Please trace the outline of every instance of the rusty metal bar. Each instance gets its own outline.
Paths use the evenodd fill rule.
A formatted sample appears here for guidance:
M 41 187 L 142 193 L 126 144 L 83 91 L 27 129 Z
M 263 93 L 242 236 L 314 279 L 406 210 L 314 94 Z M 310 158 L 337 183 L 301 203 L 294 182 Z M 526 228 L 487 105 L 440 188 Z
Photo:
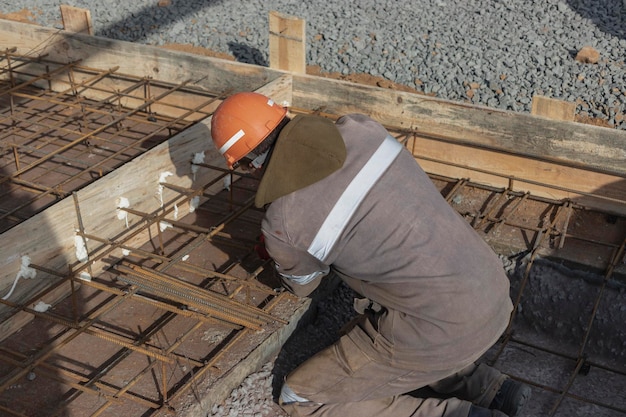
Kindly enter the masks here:
M 38 81 L 42 81 L 50 79 L 51 76 L 61 73 L 66 70 L 76 65 L 80 61 L 75 61 L 62 65 L 58 68 L 50 72 L 45 73 L 45 75 L 34 76 L 31 80 L 22 83 L 11 87 L 10 89 L 0 90 L 0 95 L 10 94 L 18 90 L 34 84 Z M 15 72 L 15 68 L 14 70 L 11 72 Z
M 145 104 L 128 111 L 122 115 L 115 118 L 113 121 L 101 126 L 90 133 L 82 136 L 74 140 L 68 144 L 50 153 L 43 157 L 35 164 L 31 164 L 14 173 L 16 175 L 26 172 L 36 166 L 40 163 L 50 159 L 61 152 L 79 144 L 93 135 L 104 131 L 104 130 L 114 126 L 129 116 L 143 110 L 148 107 L 148 105 L 159 100 L 188 83 L 188 80 L 174 87 L 170 90 L 150 100 Z M 0 183 L 4 182 L 2 178 L 0 178 Z
M 493 212 L 497 209 L 501 208 L 501 204 L 503 200 L 509 197 L 509 190 L 504 189 L 498 193 L 498 197 L 494 203 L 488 204 L 483 212 L 479 213 L 476 219 L 478 220 L 474 227 L 476 229 L 482 227 L 485 222 L 490 222 L 493 217 L 492 216 Z
M 591 314 L 589 320 L 583 341 L 582 341 L 578 356 L 581 357 L 584 355 L 584 351 L 587 345 L 588 341 L 599 306 L 601 300 L 609 280 L 612 276 L 614 270 L 624 254 L 626 243 L 626 237 L 625 237 L 619 248 L 614 253 L 605 274 L 599 293 L 597 297 Z
M 36 354 L 30 357 L 25 364 L 25 366 L 22 371 L 17 372 L 13 375 L 8 377 L 0 386 L 0 391 L 4 391 L 11 385 L 24 376 L 38 365 L 49 357 L 61 346 L 65 345 L 88 329 L 91 324 L 98 320 L 99 315 L 92 315 L 80 328 L 76 329 L 69 327 L 60 332 L 61 336 L 57 339 L 55 344 L 51 344 L 46 346 Z M 125 295 L 120 297 L 100 310 L 100 315 L 101 314 L 116 307 L 120 303 L 126 300 L 129 295 Z M 72 332 L 71 330 L 76 330 Z
M 455 182 L 453 187 L 448 193 L 445 197 L 445 200 L 449 203 L 452 201 L 457 194 L 459 190 L 460 190 L 468 183 L 469 179 L 465 178 L 461 179 L 459 179 Z
M 91 170 L 118 156 L 128 150 L 146 141 L 159 133 L 169 126 L 161 126 L 151 133 L 138 140 L 138 141 L 127 146 L 96 163 L 90 166 Z M 47 191 L 41 194 L 40 194 L 32 200 L 28 201 L 21 205 L 0 216 L 0 219 L 4 218 L 28 206 L 33 201 L 51 193 L 51 191 Z M 20 170 L 12 175 L 18 175 L 37 165 L 39 163 L 51 158 L 53 154 L 48 154 L 38 160 L 37 164 L 32 164 L 28 167 Z M 184 114 L 173 120 L 170 124 L 173 124 L 196 112 L 196 108 L 189 110 Z M 83 171 L 68 178 L 59 184 L 57 185 L 60 186 L 66 184 L 82 175 Z M 71 143 L 62 148 L 66 149 L 80 143 L 82 138 L 88 138 L 90 135 L 84 135 L 79 139 L 75 140 Z M 196 107 L 199 108 L 203 107 L 207 105 L 207 103 L 202 103 Z M 9 178 L 9 177 L 0 178 L 0 183 Z M 111 122 L 106 126 L 110 126 L 116 122 Z M 118 118 L 115 120 L 121 120 L 124 118 Z M 103 127 L 96 130 L 103 130 Z
M 205 313 L 212 317 L 216 317 L 223 320 L 246 327 L 253 328 L 257 330 L 261 330 L 262 321 L 250 315 L 243 313 L 243 305 L 228 305 L 223 301 L 218 299 L 217 294 L 205 290 L 201 295 L 199 289 L 195 290 L 188 288 L 181 289 L 172 279 L 163 280 L 156 278 L 155 274 L 151 274 L 146 270 L 136 267 L 134 268 L 123 265 L 118 265 L 115 269 L 121 273 L 118 279 L 136 286 L 140 289 L 172 300 L 178 302 L 192 306 L 196 309 Z

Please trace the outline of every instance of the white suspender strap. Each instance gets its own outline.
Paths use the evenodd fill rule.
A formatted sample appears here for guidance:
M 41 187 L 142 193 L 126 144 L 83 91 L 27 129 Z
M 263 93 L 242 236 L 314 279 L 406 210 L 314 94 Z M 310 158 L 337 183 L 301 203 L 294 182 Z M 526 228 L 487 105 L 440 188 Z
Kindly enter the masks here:
M 344 191 L 330 212 L 308 248 L 308 252 L 320 261 L 324 261 L 366 195 L 395 159 L 402 149 L 402 145 L 389 134 L 372 156 L 353 179 Z

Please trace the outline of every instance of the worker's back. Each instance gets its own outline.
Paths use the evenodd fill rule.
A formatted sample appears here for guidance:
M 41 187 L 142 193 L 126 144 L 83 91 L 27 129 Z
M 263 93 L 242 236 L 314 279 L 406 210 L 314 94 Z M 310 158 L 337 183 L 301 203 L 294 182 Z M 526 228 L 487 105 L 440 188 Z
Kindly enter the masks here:
M 269 248 L 274 237 L 294 248 L 292 255 L 278 261 L 280 269 L 294 275 L 303 276 L 324 265 L 330 266 L 357 292 L 389 310 L 378 318 L 378 329 L 395 352 L 393 361 L 403 366 L 439 367 L 441 363 L 467 363 L 474 360 L 494 343 L 507 325 L 511 309 L 508 280 L 497 256 L 472 228 L 446 202 L 431 181 L 406 150 L 387 157 L 373 156 L 385 141 L 393 147 L 397 146 L 382 126 L 366 116 L 350 115 L 340 119 L 336 124 L 346 144 L 347 156 L 342 168 L 322 180 L 278 199 L 269 207 L 263 229 L 270 234 Z M 320 229 L 333 209 L 333 217 L 339 212 L 350 213 L 339 229 L 325 226 L 321 234 Z M 376 162 L 362 170 L 369 160 Z

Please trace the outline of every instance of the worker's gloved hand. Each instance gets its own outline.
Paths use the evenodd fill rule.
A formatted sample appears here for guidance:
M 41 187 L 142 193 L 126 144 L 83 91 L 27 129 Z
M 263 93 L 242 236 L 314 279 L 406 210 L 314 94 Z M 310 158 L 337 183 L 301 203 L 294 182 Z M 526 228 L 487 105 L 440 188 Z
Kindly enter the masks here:
M 266 249 L 265 244 L 265 239 L 263 234 L 262 234 L 257 239 L 258 243 L 256 244 L 255 244 L 254 248 L 258 256 L 263 260 L 269 260 L 270 256 Z

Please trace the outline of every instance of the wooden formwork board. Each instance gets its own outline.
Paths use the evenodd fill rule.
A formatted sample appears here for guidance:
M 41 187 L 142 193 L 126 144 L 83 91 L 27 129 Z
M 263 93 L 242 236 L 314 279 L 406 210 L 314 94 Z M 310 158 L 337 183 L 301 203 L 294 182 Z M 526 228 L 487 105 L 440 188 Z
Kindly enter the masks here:
M 269 12 L 269 47 L 270 67 L 301 74 L 306 74 L 306 22 L 296 17 L 282 14 L 274 11 Z
M 516 189 L 535 192 L 544 197 L 560 199 L 570 198 L 579 199 L 592 207 L 626 215 L 626 132 L 612 129 L 462 104 L 417 94 L 394 91 L 332 80 L 322 80 L 307 76 L 294 76 L 293 101 L 295 107 L 315 109 L 333 116 L 356 112 L 368 114 L 389 128 L 402 132 L 415 157 L 435 173 L 453 177 L 466 175 L 480 182 L 505 187 L 509 177 L 514 181 Z M 441 163 L 425 162 L 429 157 Z
M 194 87 L 191 80 L 169 83 L 160 82 L 140 73 L 134 74 L 122 73 L 119 66 L 110 66 L 102 68 L 89 67 L 73 62 L 57 61 L 46 59 L 38 59 L 27 55 L 17 58 L 8 53 L 12 62 L 2 61 L 0 78 L 8 82 L 10 76 L 22 78 L 22 86 L 26 84 L 42 89 L 67 94 L 75 94 L 87 99 L 109 102 L 111 106 L 122 108 L 132 108 L 143 107 L 149 114 L 177 118 L 181 117 L 195 121 L 200 120 L 215 109 L 215 105 L 206 105 L 206 98 L 222 94 L 228 90 L 209 90 L 204 87 Z M 35 74 L 41 74 L 41 79 L 35 79 Z M 7 69 L 13 68 L 12 75 Z M 194 109 L 195 113 L 188 110 Z
M 549 97 L 538 95 L 534 95 L 532 99 L 531 114 L 532 114 L 548 118 L 552 120 L 556 120 L 575 121 L 576 103 L 553 99 Z
M 62 4 L 60 8 L 64 28 L 68 31 L 88 34 L 89 35 L 93 35 L 93 28 L 90 11 L 87 9 L 79 8 Z
M 618 130 L 571 122 L 552 120 L 541 117 L 442 100 L 418 94 L 394 91 L 332 80 L 322 82 L 314 77 L 296 76 L 294 80 L 294 105 L 305 108 L 320 108 L 329 113 L 342 114 L 353 112 L 365 112 L 388 126 L 414 131 L 419 135 L 430 136 L 453 143 L 457 143 L 479 148 L 486 148 L 530 158 L 535 158 L 559 164 L 569 164 L 587 169 L 593 169 L 626 177 L 626 166 L 623 162 L 626 157 L 626 132 Z
M 504 153 L 488 149 L 476 148 L 461 144 L 445 143 L 429 138 L 416 136 L 409 139 L 408 144 L 416 159 L 425 170 L 455 178 L 470 178 L 476 182 L 533 194 L 556 200 L 568 199 L 585 206 L 599 208 L 611 212 L 624 214 L 625 210 L 626 179 L 619 176 L 526 157 L 510 153 Z
M 231 61 L 168 50 L 167 49 L 85 35 L 6 20 L 1 20 L 0 25 L 0 36 L 3 48 L 17 47 L 18 52 L 33 55 L 45 55 L 47 59 L 62 62 L 71 62 L 78 61 L 84 66 L 102 69 L 118 68 L 119 73 L 151 78 L 157 80 L 166 80 L 170 83 L 179 83 L 186 82 L 190 85 L 210 91 L 249 91 L 254 90 L 281 76 L 284 72 L 258 66 L 243 64 Z

